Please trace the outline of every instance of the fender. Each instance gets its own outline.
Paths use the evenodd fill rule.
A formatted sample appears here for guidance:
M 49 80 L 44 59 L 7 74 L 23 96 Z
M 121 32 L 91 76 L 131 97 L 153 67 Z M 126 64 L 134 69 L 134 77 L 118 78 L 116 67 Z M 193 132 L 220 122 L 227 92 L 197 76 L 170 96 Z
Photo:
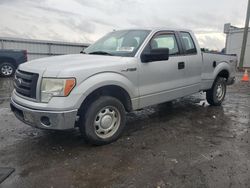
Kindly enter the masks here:
M 8 62 L 11 63 L 17 68 L 17 66 L 16 59 L 11 57 L 5 56 L 1 56 L 0 59 L 0 63 Z
M 213 72 L 213 80 L 215 80 L 218 75 L 221 71 L 226 70 L 229 74 L 229 78 L 230 76 L 230 72 L 231 74 L 230 68 L 231 70 L 230 64 L 229 66 L 228 62 L 222 61 L 224 62 L 219 62 L 218 64 L 215 68 Z
M 123 75 L 116 72 L 103 72 L 92 75 L 83 81 L 75 88 L 74 93 L 82 95 L 78 101 L 77 103 L 79 108 L 87 96 L 100 87 L 112 85 L 118 86 L 122 88 L 127 91 L 131 99 L 133 108 L 136 108 L 138 105 L 138 100 L 139 92 L 138 87 L 137 87 L 127 78 Z

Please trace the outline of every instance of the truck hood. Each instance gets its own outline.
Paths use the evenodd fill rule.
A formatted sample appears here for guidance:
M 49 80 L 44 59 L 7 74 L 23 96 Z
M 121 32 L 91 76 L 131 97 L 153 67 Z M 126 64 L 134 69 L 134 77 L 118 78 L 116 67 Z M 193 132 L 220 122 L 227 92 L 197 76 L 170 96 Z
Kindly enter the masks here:
M 86 70 L 98 68 L 99 69 L 117 66 L 121 66 L 121 64 L 125 63 L 134 58 L 128 57 L 111 56 L 99 55 L 76 54 L 75 54 L 71 54 L 73 55 L 64 55 L 45 58 L 30 61 L 26 63 L 20 65 L 19 69 L 30 72 L 36 72 L 40 74 L 44 74 L 44 76 L 49 76 L 54 77 L 58 76 L 61 72 L 64 76 L 67 72 L 73 72 L 81 70 Z

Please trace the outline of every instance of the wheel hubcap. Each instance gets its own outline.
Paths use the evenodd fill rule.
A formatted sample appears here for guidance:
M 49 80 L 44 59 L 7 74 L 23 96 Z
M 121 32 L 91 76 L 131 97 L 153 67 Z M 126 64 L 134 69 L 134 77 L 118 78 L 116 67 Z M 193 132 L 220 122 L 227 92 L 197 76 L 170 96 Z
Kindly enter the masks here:
M 120 123 L 121 117 L 119 112 L 115 107 L 111 106 L 107 107 L 105 107 L 98 112 L 95 118 L 94 124 L 95 130 L 96 135 L 101 138 L 108 138 L 114 135 L 115 133 L 118 129 L 120 125 Z
M 216 94 L 216 96 L 218 100 L 222 100 L 223 96 L 224 98 L 225 89 L 223 85 L 221 84 L 220 83 L 217 87 Z
M 105 115 L 102 119 L 100 125 L 103 129 L 107 129 L 111 127 L 113 120 L 111 116 L 109 115 Z
M 8 76 L 12 74 L 13 72 L 13 68 L 11 66 L 5 65 L 1 68 L 1 70 L 2 74 L 6 76 Z

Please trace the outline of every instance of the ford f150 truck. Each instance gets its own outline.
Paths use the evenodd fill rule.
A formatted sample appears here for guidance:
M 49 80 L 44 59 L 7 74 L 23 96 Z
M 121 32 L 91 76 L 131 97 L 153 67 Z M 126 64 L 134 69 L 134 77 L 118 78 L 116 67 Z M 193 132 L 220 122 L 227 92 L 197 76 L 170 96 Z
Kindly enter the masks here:
M 65 55 L 34 60 L 20 65 L 15 73 L 14 89 L 11 99 L 11 108 L 17 118 L 29 125 L 39 128 L 46 129 L 63 130 L 78 127 L 86 140 L 91 144 L 100 145 L 112 142 L 119 138 L 126 124 L 126 113 L 152 105 L 166 102 L 202 91 L 206 92 L 207 102 L 212 105 L 221 105 L 226 93 L 226 85 L 234 83 L 237 58 L 233 55 L 225 55 L 205 53 L 201 52 L 197 41 L 193 33 L 188 30 L 176 30 L 167 29 L 140 29 L 115 31 L 108 34 L 84 50 L 84 54 Z
M 26 62 L 27 60 L 27 51 L 25 50 L 0 50 L 0 76 L 7 77 L 12 76 L 15 72 L 16 68 L 22 63 Z

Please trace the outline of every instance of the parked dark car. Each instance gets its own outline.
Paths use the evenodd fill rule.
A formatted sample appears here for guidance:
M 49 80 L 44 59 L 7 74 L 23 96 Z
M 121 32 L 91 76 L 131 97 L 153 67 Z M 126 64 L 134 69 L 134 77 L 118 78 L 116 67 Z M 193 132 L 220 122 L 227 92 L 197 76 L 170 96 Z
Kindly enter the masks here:
M 15 71 L 19 64 L 23 63 L 27 61 L 27 51 L 25 50 L 0 50 L 0 76 L 7 77 L 8 77 L 12 76 L 15 72 Z

